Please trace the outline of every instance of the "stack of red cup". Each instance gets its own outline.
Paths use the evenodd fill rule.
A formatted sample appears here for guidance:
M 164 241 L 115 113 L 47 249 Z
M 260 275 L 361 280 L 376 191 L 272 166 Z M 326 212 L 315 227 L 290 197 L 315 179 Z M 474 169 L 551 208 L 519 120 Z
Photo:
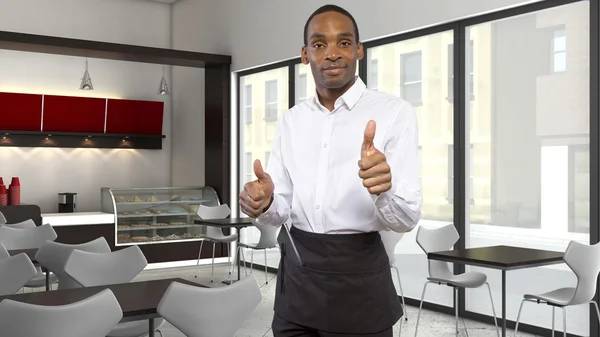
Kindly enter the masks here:
M 2 185 L 1 177 L 0 180 L 0 206 L 4 206 L 8 205 L 8 198 L 6 186 L 3 183 Z
M 8 204 L 11 205 L 20 205 L 20 182 L 18 177 L 13 177 L 11 181 L 11 184 L 9 188 L 8 199 Z

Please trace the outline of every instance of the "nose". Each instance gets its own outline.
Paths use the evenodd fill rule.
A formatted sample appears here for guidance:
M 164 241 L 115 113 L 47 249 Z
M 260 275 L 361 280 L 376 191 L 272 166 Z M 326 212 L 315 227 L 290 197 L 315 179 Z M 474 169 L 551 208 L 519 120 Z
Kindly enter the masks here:
M 336 45 L 329 45 L 327 48 L 326 52 L 326 56 L 327 60 L 334 62 L 336 61 L 341 57 L 339 53 Z

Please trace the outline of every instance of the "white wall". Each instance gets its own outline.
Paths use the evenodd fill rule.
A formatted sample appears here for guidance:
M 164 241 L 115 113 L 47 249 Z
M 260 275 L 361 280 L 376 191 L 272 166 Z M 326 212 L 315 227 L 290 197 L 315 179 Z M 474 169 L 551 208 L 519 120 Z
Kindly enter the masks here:
M 360 36 L 363 41 L 410 30 L 502 8 L 535 1 L 513 0 L 412 0 L 401 1 L 379 0 L 331 0 L 326 2 L 322 0 L 306 0 L 299 2 L 264 0 L 241 1 L 237 0 L 181 0 L 174 4 L 173 25 L 186 28 L 180 32 L 187 35 L 179 37 L 183 47 L 198 51 L 229 54 L 233 56 L 232 70 L 236 71 L 299 56 L 302 43 L 302 35 L 305 22 L 312 12 L 325 3 L 337 4 L 348 10 L 356 18 L 360 31 Z
M 89 59 L 89 71 L 96 90 L 90 92 L 78 90 L 79 83 L 84 71 L 85 59 L 73 57 L 0 50 L 0 91 L 120 98 L 146 100 L 165 100 L 163 132 L 167 137 L 163 142 L 163 150 L 79 149 L 47 148 L 0 148 L 0 174 L 8 184 L 11 176 L 19 176 L 22 185 L 21 198 L 22 203 L 38 204 L 44 212 L 57 212 L 57 192 L 78 192 L 78 211 L 91 211 L 100 209 L 100 187 L 146 187 L 169 186 L 171 182 L 171 98 L 156 95 L 162 74 L 162 66 L 147 64 L 93 59 Z M 171 16 L 170 5 L 146 1 L 120 0 L 4 0 L 0 5 L 0 30 L 104 41 L 167 48 L 171 48 Z M 171 83 L 169 70 L 166 78 Z

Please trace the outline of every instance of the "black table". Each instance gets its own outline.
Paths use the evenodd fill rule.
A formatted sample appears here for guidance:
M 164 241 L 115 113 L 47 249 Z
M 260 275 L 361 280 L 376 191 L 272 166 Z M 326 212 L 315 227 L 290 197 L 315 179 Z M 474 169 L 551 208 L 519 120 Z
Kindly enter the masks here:
M 437 252 L 427 253 L 428 259 L 476 266 L 502 270 L 502 336 L 506 337 L 506 271 L 562 263 L 563 261 L 564 252 L 558 252 L 501 245 L 499 246 L 494 246 Z
M 169 285 L 173 282 L 178 282 L 189 285 L 205 287 L 201 285 L 181 278 L 166 279 L 137 282 L 100 286 L 66 289 L 47 292 L 36 292 L 4 296 L 0 296 L 0 301 L 7 299 L 31 304 L 53 306 L 64 305 L 80 301 L 94 295 L 107 288 L 113 292 L 123 311 L 123 317 L 121 322 L 128 322 L 149 319 L 149 337 L 154 337 L 154 319 L 158 317 L 157 308 Z
M 234 228 L 238 229 L 238 233 L 237 244 L 239 247 L 241 234 L 240 232 L 244 227 L 254 226 L 251 218 L 224 218 L 222 219 L 207 219 L 195 220 L 194 223 L 197 224 L 215 227 L 224 228 Z M 241 277 L 240 275 L 239 254 L 236 257 L 238 264 L 237 281 L 239 281 Z M 236 282 L 236 280 L 228 281 L 230 280 L 226 280 L 221 283 L 227 284 L 231 284 Z
M 17 255 L 21 253 L 25 253 L 30 259 L 34 265 L 35 266 L 39 266 L 39 263 L 35 260 L 35 256 L 38 250 L 37 248 L 32 248 L 34 249 L 24 249 L 8 250 L 9 256 L 13 256 Z M 50 272 L 44 267 L 42 267 L 42 271 L 45 273 L 46 283 L 46 291 L 50 291 Z

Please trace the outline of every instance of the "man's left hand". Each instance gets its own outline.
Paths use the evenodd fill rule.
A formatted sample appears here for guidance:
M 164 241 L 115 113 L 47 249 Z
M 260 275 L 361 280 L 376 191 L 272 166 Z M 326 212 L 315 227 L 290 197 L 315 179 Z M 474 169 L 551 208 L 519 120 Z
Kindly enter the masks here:
M 359 177 L 363 179 L 363 184 L 371 194 L 378 195 L 391 189 L 392 185 L 392 179 L 390 166 L 387 163 L 385 155 L 374 147 L 373 141 L 375 136 L 376 126 L 375 121 L 371 120 L 368 123 L 365 129 L 364 138 L 361 149 L 361 158 L 358 163 L 359 169 Z

